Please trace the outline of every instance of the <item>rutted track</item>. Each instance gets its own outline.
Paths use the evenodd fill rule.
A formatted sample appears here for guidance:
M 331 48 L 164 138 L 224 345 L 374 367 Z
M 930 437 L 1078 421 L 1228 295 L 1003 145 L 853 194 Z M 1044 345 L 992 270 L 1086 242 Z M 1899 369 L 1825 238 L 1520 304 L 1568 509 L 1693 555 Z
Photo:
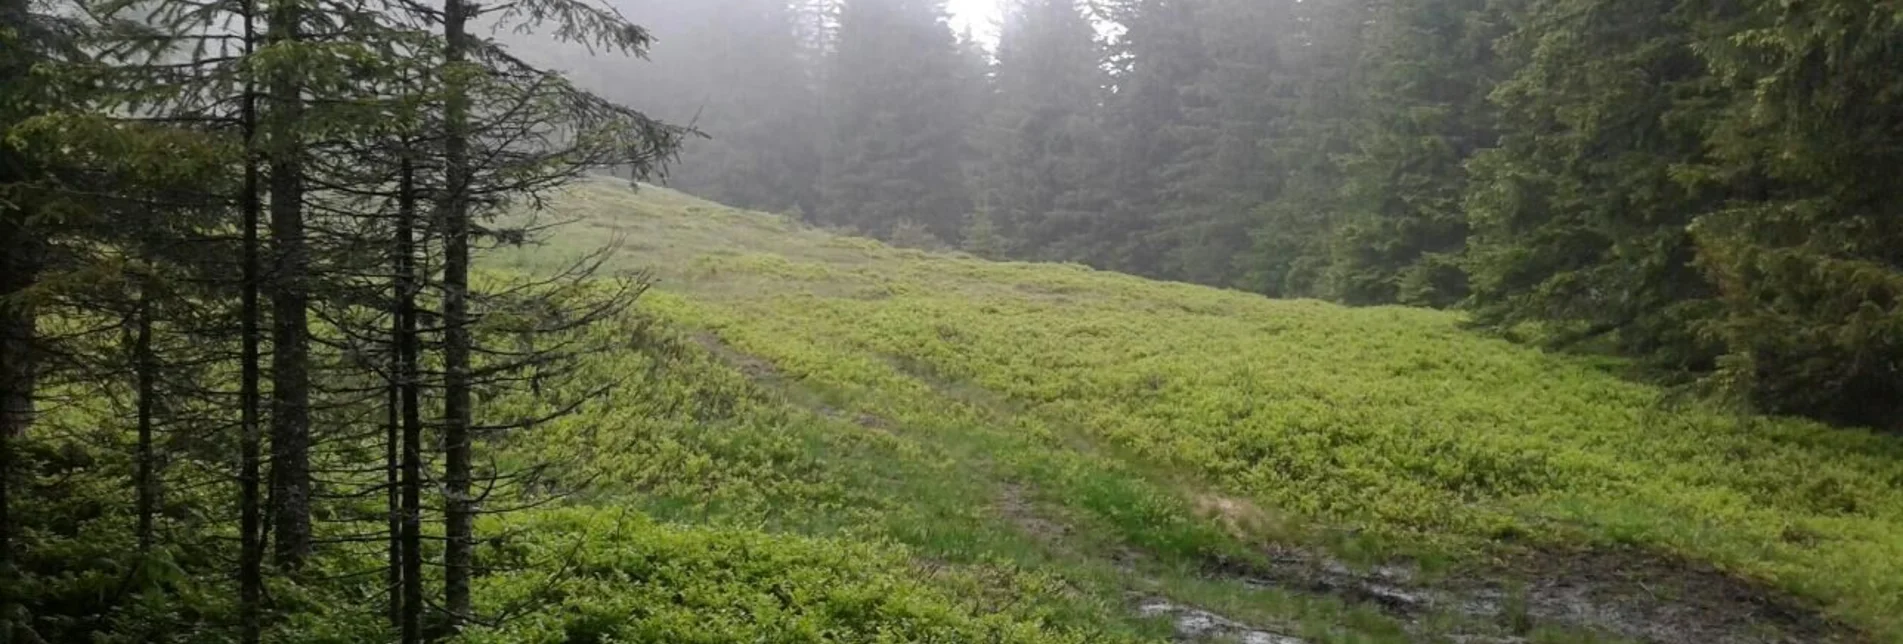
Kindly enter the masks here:
M 1711 569 L 1630 552 L 1585 552 L 1510 555 L 1486 571 L 1472 570 L 1428 582 L 1409 565 L 1387 565 L 1361 571 L 1314 549 L 1277 545 L 1264 550 L 1263 564 L 1211 563 L 1205 572 L 1210 578 L 1238 582 L 1251 587 L 1301 593 L 1374 608 L 1411 627 L 1421 638 L 1462 642 L 1523 642 L 1542 625 L 1597 632 L 1623 639 L 1670 644 L 1721 642 L 1756 644 L 1862 641 L 1853 632 L 1778 594 Z M 1140 617 L 1170 620 L 1178 641 L 1238 641 L 1262 644 L 1295 644 L 1305 641 L 1276 626 L 1251 624 L 1167 597 L 1133 591 L 1130 610 Z M 1055 549 L 1066 549 L 1075 529 L 1059 517 L 1048 515 L 1021 482 L 1002 483 L 1000 501 L 992 511 L 1020 532 Z M 737 350 L 712 333 L 699 333 L 693 338 L 716 357 L 763 385 L 787 392 L 801 386 L 764 358 Z M 989 414 L 1023 413 L 1002 397 L 963 383 L 948 382 L 903 360 L 892 363 L 951 402 L 984 407 Z M 1232 500 L 1204 517 L 1234 530 L 1247 528 L 1232 515 L 1249 508 L 1247 501 Z M 896 420 L 858 412 L 850 421 L 878 432 L 903 432 Z M 828 407 L 813 410 L 829 417 L 844 418 L 845 412 Z M 1449 616 L 1459 626 L 1448 631 Z

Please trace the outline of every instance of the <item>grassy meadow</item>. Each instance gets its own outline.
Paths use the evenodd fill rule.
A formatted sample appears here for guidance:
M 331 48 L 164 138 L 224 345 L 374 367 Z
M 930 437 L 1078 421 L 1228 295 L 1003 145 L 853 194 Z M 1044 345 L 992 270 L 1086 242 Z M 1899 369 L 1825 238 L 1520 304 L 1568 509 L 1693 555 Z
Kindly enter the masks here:
M 1177 630 L 1169 618 L 1135 609 L 1157 599 L 1211 611 L 1255 629 L 1319 642 L 1675 640 L 1611 620 L 1571 619 L 1515 595 L 1575 578 L 1606 584 L 1605 556 L 1658 576 L 1605 590 L 1668 605 L 1681 598 L 1660 581 L 1726 578 L 1766 601 L 1821 615 L 1819 632 L 1846 641 L 1903 641 L 1903 439 L 1791 420 L 1743 416 L 1620 377 L 1598 361 L 1544 353 L 1463 329 L 1458 314 L 1403 308 L 1356 309 L 1146 280 L 1074 266 L 991 262 L 959 254 L 903 249 L 802 227 L 781 216 L 737 211 L 662 189 L 598 179 L 557 199 L 548 216 L 575 219 L 550 245 L 498 253 L 489 270 L 543 272 L 602 244 L 617 244 L 609 269 L 650 272 L 658 283 L 622 331 L 637 339 L 627 352 L 594 357 L 592 374 L 622 380 L 602 410 L 560 420 L 515 447 L 512 458 L 566 464 L 581 489 L 576 507 L 498 518 L 488 531 L 510 533 L 486 557 L 526 562 L 560 559 L 573 574 L 558 583 L 542 572 L 487 577 L 483 598 L 500 606 L 557 596 L 565 608 L 472 637 L 501 641 L 1159 641 Z M 1405 563 L 1414 587 L 1466 597 L 1495 587 L 1496 610 L 1462 610 L 1445 601 L 1399 608 L 1316 579 L 1353 577 Z M 1308 576 L 1285 571 L 1297 560 L 1356 571 Z

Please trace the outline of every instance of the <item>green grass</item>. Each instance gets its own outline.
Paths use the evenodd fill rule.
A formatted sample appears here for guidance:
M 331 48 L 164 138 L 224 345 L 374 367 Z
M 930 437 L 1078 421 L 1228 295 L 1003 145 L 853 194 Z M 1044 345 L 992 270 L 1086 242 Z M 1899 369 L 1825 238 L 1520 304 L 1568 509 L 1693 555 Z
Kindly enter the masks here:
M 783 218 L 729 209 L 668 191 L 599 181 L 559 199 L 555 213 L 579 219 L 554 246 L 505 253 L 491 268 L 545 271 L 575 253 L 619 240 L 612 268 L 651 270 L 661 285 L 640 307 L 673 334 L 668 356 L 603 356 L 602 372 L 661 369 L 659 378 L 633 378 L 615 418 L 581 417 L 552 430 L 537 458 L 574 456 L 605 472 L 590 502 L 631 507 L 665 522 L 845 539 L 902 550 L 896 559 L 944 563 L 967 575 L 1058 575 L 1071 590 L 1036 597 L 1042 608 L 1011 614 L 1064 635 L 1096 628 L 1106 637 L 1156 636 L 1162 627 L 1128 617 L 1126 592 L 1161 594 L 1233 610 L 1326 641 L 1406 641 L 1396 621 L 1325 598 L 1238 588 L 1200 574 L 1212 559 L 1248 560 L 1273 542 L 1319 546 L 1360 561 L 1405 557 L 1460 568 L 1505 548 L 1629 546 L 1699 561 L 1783 589 L 1881 639 L 1903 639 L 1903 440 L 1800 421 L 1735 415 L 1613 376 L 1587 359 L 1553 355 L 1463 330 L 1457 314 L 1402 308 L 1350 309 L 1313 301 L 1283 301 L 1059 265 L 1004 263 L 899 248 L 804 228 Z

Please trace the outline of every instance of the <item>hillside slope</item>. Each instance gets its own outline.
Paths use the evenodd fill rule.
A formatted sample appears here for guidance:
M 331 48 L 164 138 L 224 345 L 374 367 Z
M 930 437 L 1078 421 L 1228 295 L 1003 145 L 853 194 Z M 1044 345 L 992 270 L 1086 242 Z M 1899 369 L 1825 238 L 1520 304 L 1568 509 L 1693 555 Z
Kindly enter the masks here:
M 781 217 L 733 210 L 669 191 L 598 180 L 564 195 L 550 212 L 577 220 L 554 246 L 509 252 L 494 267 L 541 272 L 584 250 L 619 240 L 609 267 L 650 271 L 659 283 L 641 308 L 682 341 L 669 351 L 700 356 L 689 371 L 657 363 L 666 399 L 689 399 L 723 388 L 759 391 L 689 423 L 627 423 L 598 503 L 633 506 L 663 522 L 729 525 L 894 544 L 929 566 L 1011 571 L 1031 602 L 1052 602 L 1030 621 L 1053 624 L 1130 620 L 1110 630 L 1130 637 L 1211 635 L 1351 641 L 1485 637 L 1547 641 L 1714 641 L 1903 640 L 1903 440 L 1791 420 L 1737 416 L 1608 374 L 1587 360 L 1551 355 L 1463 330 L 1456 314 L 1401 308 L 1355 309 L 1145 280 L 1073 266 L 1006 263 L 905 249 L 804 228 Z

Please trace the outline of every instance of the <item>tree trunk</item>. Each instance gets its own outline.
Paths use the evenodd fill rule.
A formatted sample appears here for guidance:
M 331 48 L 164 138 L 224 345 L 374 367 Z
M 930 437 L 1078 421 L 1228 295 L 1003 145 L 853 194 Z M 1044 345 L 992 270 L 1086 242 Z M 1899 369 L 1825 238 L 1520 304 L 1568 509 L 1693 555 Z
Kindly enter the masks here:
M 270 116 L 270 220 L 273 249 L 271 280 L 273 343 L 272 352 L 271 467 L 275 541 L 274 560 L 281 569 L 296 570 L 311 551 L 309 446 L 310 442 L 308 315 L 309 262 L 303 209 L 302 147 L 297 130 L 302 111 L 299 83 L 292 72 L 284 71 L 272 79 L 272 112 Z M 301 14 L 295 0 L 278 5 L 271 14 L 269 33 L 275 42 L 296 42 Z
M 472 472 L 471 399 L 471 343 L 467 302 L 470 253 L 468 127 L 469 111 L 466 81 L 460 80 L 467 51 L 467 20 L 476 8 L 462 0 L 445 0 L 445 193 L 440 205 L 445 248 L 444 287 L 444 442 L 446 469 L 445 488 L 445 605 L 451 630 L 459 630 L 471 612 L 470 589 L 473 564 L 473 522 L 476 509 L 471 493 Z
M 423 641 L 422 616 L 424 610 L 421 548 L 422 538 L 421 498 L 422 494 L 422 426 L 415 380 L 417 361 L 415 333 L 407 335 L 407 346 L 402 350 L 406 376 L 403 394 L 403 424 L 401 477 L 402 505 L 401 548 L 402 560 L 402 606 L 401 641 L 405 644 L 418 644 Z M 414 329 L 414 308 L 406 318 L 407 326 Z
M 241 639 L 242 644 L 258 644 L 261 638 L 262 560 L 263 556 L 261 503 L 260 352 L 260 292 L 261 268 L 259 229 L 261 215 L 260 176 L 257 149 L 257 97 L 254 83 L 248 81 L 243 89 L 241 121 L 245 147 L 243 192 L 240 196 L 242 238 L 240 426 L 240 537 L 241 547 L 239 568 Z M 255 0 L 245 0 L 243 7 L 244 48 L 248 58 L 252 53 L 256 39 L 254 23 Z
M 420 405 L 419 343 L 415 299 L 418 289 L 416 268 L 412 264 L 415 253 L 411 237 L 415 210 L 413 171 L 406 166 L 403 179 L 408 189 L 403 192 L 408 207 L 404 209 L 398 233 L 399 246 L 397 278 L 400 282 L 397 317 L 400 329 L 398 351 L 401 364 L 402 452 L 401 476 L 402 501 L 402 643 L 415 644 L 423 641 L 421 617 L 424 610 L 421 549 L 422 439 L 423 432 Z
M 154 543 L 154 517 L 157 506 L 158 489 L 156 456 L 153 446 L 154 412 L 156 401 L 157 362 L 152 347 L 151 305 L 147 289 L 142 286 L 137 294 L 133 336 L 133 360 L 135 373 L 137 446 L 136 451 L 136 479 L 137 542 L 141 553 L 149 553 Z
M 0 644 L 12 643 L 19 628 L 13 617 L 23 612 L 16 605 L 20 584 L 15 582 L 14 526 L 11 502 L 14 489 L 14 445 L 35 419 L 35 311 L 23 295 L 37 281 L 41 262 L 36 233 L 27 229 L 27 211 L 16 201 L 0 198 Z M 0 136 L 0 186 L 31 179 L 26 157 Z M 29 55 L 0 55 L 0 81 L 9 87 L 28 73 Z M 0 0 L 0 26 L 23 22 L 32 7 L 24 0 Z M 14 38 L 0 39 L 0 46 L 13 47 L 21 46 Z M 0 118 L 14 118 L 24 114 L 4 113 Z M 0 131 L 12 124 L 0 121 Z M 14 101 L 0 101 L 2 109 Z
M 403 612 L 402 590 L 403 582 L 402 566 L 404 559 L 402 547 L 401 466 L 401 390 L 400 369 L 402 362 L 397 346 L 401 332 L 400 322 L 393 319 L 391 333 L 391 353 L 389 357 L 386 399 L 385 468 L 386 522 L 387 537 L 386 550 L 386 587 L 388 594 L 386 616 L 392 628 L 401 629 Z M 400 294 L 400 284 L 392 290 Z
M 392 586 L 392 607 L 404 644 L 412 644 L 421 640 L 420 619 L 423 608 L 420 541 L 420 462 L 421 436 L 419 347 L 415 300 L 417 289 L 413 232 L 416 214 L 415 171 L 406 149 L 399 176 L 399 209 L 395 238 L 395 331 L 393 342 L 396 358 L 393 380 L 398 397 L 393 406 L 401 412 L 400 419 L 392 418 L 391 449 L 396 449 L 400 422 L 401 448 L 399 471 L 393 472 L 392 491 L 393 519 L 392 564 L 397 585 Z
M 34 420 L 35 365 L 33 348 L 35 329 L 35 315 L 30 303 L 25 300 L 25 291 L 33 285 L 39 271 L 40 253 L 32 233 L 26 229 L 24 212 L 0 202 L 0 643 L 11 642 L 16 627 L 12 620 L 15 600 L 13 534 L 14 528 L 10 504 L 13 487 L 13 443 L 23 435 Z M 10 159 L 0 158 L 0 164 L 7 164 Z

